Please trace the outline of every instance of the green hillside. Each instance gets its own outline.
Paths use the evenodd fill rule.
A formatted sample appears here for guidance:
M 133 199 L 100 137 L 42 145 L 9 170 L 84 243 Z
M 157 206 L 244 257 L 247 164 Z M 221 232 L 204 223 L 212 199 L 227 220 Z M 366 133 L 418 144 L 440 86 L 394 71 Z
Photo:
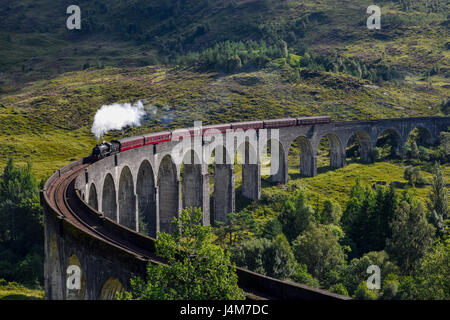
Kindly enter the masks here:
M 142 102 L 147 113 L 141 126 L 108 132 L 104 140 L 190 126 L 197 120 L 207 124 L 287 117 L 330 115 L 333 121 L 418 116 L 449 115 L 450 84 L 449 21 L 450 2 L 445 0 L 380 0 L 376 4 L 381 7 L 381 30 L 367 30 L 367 10 L 372 1 L 328 0 L 93 0 L 3 0 L 0 9 L 0 168 L 4 168 L 10 158 L 14 158 L 0 180 L 0 220 L 5 222 L 0 229 L 0 279 L 0 299 L 43 299 L 43 291 L 29 289 L 11 281 L 27 282 L 30 288 L 42 288 L 41 272 L 43 253 L 40 243 L 30 246 L 21 244 L 31 235 L 40 235 L 43 228 L 39 210 L 38 185 L 31 176 L 30 171 L 39 179 L 45 179 L 55 170 L 90 153 L 97 141 L 91 130 L 96 112 L 105 104 Z M 347 148 L 347 167 L 335 170 L 330 169 L 327 143 L 322 140 L 318 154 L 318 175 L 313 178 L 299 177 L 299 148 L 291 148 L 289 156 L 289 184 L 274 186 L 269 180 L 267 163 L 262 169 L 262 198 L 252 203 L 241 195 L 241 166 L 236 165 L 236 206 L 239 223 L 254 220 L 256 229 L 232 225 L 233 230 L 221 245 L 231 250 L 249 250 L 249 262 L 254 255 L 251 250 L 263 246 L 287 251 L 287 256 L 270 260 L 283 261 L 282 269 L 289 267 L 288 258 L 294 261 L 286 274 L 275 276 L 363 299 L 381 298 L 424 299 L 448 297 L 448 282 L 441 281 L 447 272 L 442 245 L 422 257 L 413 274 L 409 265 L 389 265 L 404 261 L 402 244 L 410 244 L 412 253 L 427 247 L 426 241 L 413 242 L 422 231 L 429 241 L 448 239 L 448 208 L 442 205 L 450 173 L 449 159 L 450 133 L 443 133 L 440 146 L 427 145 L 418 130 L 408 142 L 404 159 L 393 156 L 387 135 L 378 141 L 373 164 L 363 164 L 358 159 L 358 144 L 353 140 Z M 373 293 L 365 291 L 365 263 L 383 265 L 387 285 L 382 292 Z M 313 259 L 322 244 L 336 251 L 330 257 L 335 266 L 326 272 L 315 270 L 311 261 L 302 260 L 310 253 Z M 389 243 L 394 213 L 420 217 L 412 227 L 396 220 L 397 234 L 411 239 Z M 304 214 L 299 221 L 311 223 L 312 229 L 295 230 L 298 242 L 289 238 L 289 211 Z M 75 4 L 81 8 L 81 30 L 67 30 L 67 6 Z M 386 184 L 396 187 L 398 199 L 389 203 L 390 190 L 374 186 Z M 434 206 L 419 207 L 434 192 L 440 195 Z M 26 219 L 12 219 L 17 213 L 34 220 L 23 228 Z M 228 226 L 214 228 L 219 241 Z M 439 230 L 434 235 L 427 226 L 427 219 Z M 10 235 L 15 227 L 22 236 L 15 240 Z M 442 171 L 433 168 L 433 161 L 441 161 Z M 273 276 L 269 271 L 254 266 L 253 270 Z M 233 247 L 231 233 L 240 240 Z M 14 195 L 22 201 L 9 201 Z M 234 252 L 233 259 L 244 254 Z M 27 248 L 16 251 L 15 245 Z M 15 270 L 25 270 L 20 276 Z

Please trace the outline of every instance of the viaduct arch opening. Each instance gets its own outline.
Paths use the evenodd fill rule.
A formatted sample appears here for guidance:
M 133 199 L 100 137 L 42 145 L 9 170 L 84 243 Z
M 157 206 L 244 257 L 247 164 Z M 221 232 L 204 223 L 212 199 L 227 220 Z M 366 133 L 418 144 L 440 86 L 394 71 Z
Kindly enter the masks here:
M 293 141 L 289 147 L 289 152 L 288 154 L 290 159 L 289 163 L 289 167 L 294 169 L 294 174 L 298 169 L 300 176 L 308 177 L 312 177 L 316 175 L 317 171 L 317 159 L 313 152 L 313 149 L 309 140 L 304 136 L 299 136 Z
M 170 155 L 166 155 L 161 161 L 158 172 L 159 203 L 159 210 L 160 232 L 172 233 L 174 227 L 172 222 L 174 217 L 178 217 L 179 213 L 179 183 L 177 177 L 177 169 Z
M 102 210 L 105 216 L 117 222 L 117 206 L 116 191 L 114 182 L 113 178 L 111 174 L 107 174 L 104 181 L 102 197 Z
M 136 199 L 134 191 L 134 187 L 132 175 L 129 167 L 125 166 L 122 170 L 120 177 L 119 184 L 119 192 L 118 196 L 119 210 L 119 223 L 131 229 L 136 230 Z
M 345 155 L 342 143 L 340 139 L 336 134 L 332 133 L 327 133 L 321 137 L 320 141 L 317 148 L 316 152 L 318 159 L 317 167 L 322 170 L 326 170 L 332 168 L 340 168 L 344 167 L 345 163 Z
M 346 147 L 346 157 L 354 160 L 355 161 L 367 162 L 371 161 L 370 154 L 371 149 L 372 145 L 370 137 L 366 132 L 362 130 L 357 130 L 359 131 L 354 132 L 347 142 Z
M 157 215 L 156 196 L 154 172 L 150 163 L 148 160 L 144 160 L 140 166 L 137 177 L 136 193 L 138 201 L 138 210 L 139 232 L 156 238 L 157 228 Z
M 402 139 L 400 133 L 394 129 L 390 128 L 384 130 L 378 135 L 376 143 L 376 147 L 380 149 L 379 158 L 382 159 L 391 157 L 395 158 L 401 156 L 403 147 L 402 143 Z
M 261 159 L 261 176 L 269 177 L 270 182 L 274 183 L 285 184 L 288 182 L 288 178 L 287 169 L 288 167 L 287 160 L 284 148 L 280 141 L 275 139 L 269 139 L 264 147 L 266 151 L 267 158 Z
M 90 187 L 89 194 L 88 204 L 95 209 L 98 210 L 98 201 L 96 188 L 94 183 L 92 183 Z
M 118 293 L 123 293 L 125 290 L 121 283 L 118 279 L 110 277 L 107 281 L 106 280 L 102 287 L 101 292 L 98 299 L 101 300 L 116 300 L 116 297 Z

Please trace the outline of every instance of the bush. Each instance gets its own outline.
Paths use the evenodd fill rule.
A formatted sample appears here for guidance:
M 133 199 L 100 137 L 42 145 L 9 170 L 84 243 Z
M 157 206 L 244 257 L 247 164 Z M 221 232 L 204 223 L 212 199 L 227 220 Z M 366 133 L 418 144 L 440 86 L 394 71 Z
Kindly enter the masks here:
M 320 280 L 325 278 L 327 271 L 334 269 L 336 269 L 344 263 L 345 259 L 345 255 L 343 250 L 339 243 L 338 237 L 334 234 L 333 229 L 328 226 L 312 224 L 310 228 L 297 237 L 293 243 L 293 251 L 298 263 L 305 264 L 312 275 Z
M 338 283 L 329 288 L 328 291 L 339 294 L 347 296 L 349 296 L 349 295 L 346 289 L 343 284 L 339 283 Z
M 256 272 L 280 279 L 286 279 L 293 273 L 295 265 L 295 259 L 288 241 L 283 234 L 279 234 L 273 240 L 265 239 L 266 238 L 244 241 L 239 247 L 235 247 L 231 249 L 232 256 L 232 260 L 239 266 L 247 269 Z
M 405 168 L 404 175 L 404 179 L 407 180 L 409 185 L 411 186 L 418 185 L 422 185 L 426 183 L 427 182 L 426 180 L 421 173 L 419 167 L 408 166 Z
M 296 263 L 294 271 L 290 278 L 291 279 L 295 282 L 307 285 L 312 287 L 319 288 L 320 284 L 318 280 L 313 277 L 307 270 L 307 266 L 303 264 Z

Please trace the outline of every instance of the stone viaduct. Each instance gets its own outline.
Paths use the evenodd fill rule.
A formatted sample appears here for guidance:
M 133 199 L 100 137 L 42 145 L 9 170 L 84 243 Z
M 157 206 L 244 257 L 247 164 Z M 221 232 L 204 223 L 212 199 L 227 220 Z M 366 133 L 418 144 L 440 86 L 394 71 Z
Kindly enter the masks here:
M 226 215 L 235 210 L 235 162 L 214 165 L 208 162 L 190 162 L 185 159 L 206 158 L 193 148 L 182 156 L 183 162 L 174 161 L 172 151 L 178 142 L 171 141 L 154 145 L 150 145 L 119 153 L 87 165 L 80 161 L 57 171 L 47 182 L 41 194 L 45 217 L 46 235 L 45 252 L 46 296 L 50 299 L 70 299 L 65 283 L 65 271 L 69 265 L 79 265 L 83 271 L 82 289 L 75 298 L 84 299 L 112 298 L 115 292 L 127 287 L 130 275 L 145 274 L 145 265 L 152 253 L 157 232 L 172 232 L 172 218 L 177 217 L 183 207 L 201 207 L 204 213 L 203 224 L 209 225 L 212 219 L 226 222 Z M 330 148 L 330 165 L 336 169 L 345 166 L 346 148 L 353 135 L 361 147 L 361 160 L 368 160 L 371 149 L 375 147 L 378 138 L 387 132 L 392 133 L 397 143 L 397 152 L 401 154 L 410 133 L 416 128 L 423 128 L 428 134 L 429 142 L 435 142 L 439 136 L 450 124 L 450 117 L 423 117 L 344 122 L 332 122 L 328 124 L 295 126 L 280 128 L 276 135 L 269 131 L 268 139 L 259 144 L 259 148 L 267 148 L 269 140 L 279 147 L 279 153 L 271 152 L 272 162 L 278 161 L 277 169 L 271 170 L 271 181 L 283 184 L 288 183 L 288 154 L 294 143 L 300 150 L 300 174 L 309 177 L 317 175 L 317 153 L 321 139 L 328 139 Z M 238 273 L 240 284 L 266 292 L 275 290 L 279 297 L 315 298 L 329 295 L 314 289 L 306 289 L 300 285 L 289 284 L 239 269 Z M 261 197 L 261 166 L 259 154 L 243 140 L 245 160 L 249 158 L 251 153 L 257 155 L 257 163 L 242 165 L 242 195 L 255 201 Z M 235 140 L 209 149 L 206 159 L 213 155 L 217 158 L 220 155 L 234 159 L 239 146 Z M 56 181 L 73 174 L 72 184 L 66 185 L 64 190 L 75 189 L 74 193 L 58 200 Z M 87 212 L 84 218 L 76 217 L 77 210 Z M 78 196 L 80 201 L 77 208 L 73 208 Z M 122 246 L 138 249 L 118 249 Z M 115 233 L 121 240 L 113 240 Z M 210 184 L 213 180 L 214 186 L 211 191 Z M 256 136 L 259 140 L 261 136 L 257 131 Z M 101 235 L 94 233 L 103 230 Z
M 181 208 L 194 206 L 202 208 L 204 215 L 204 225 L 210 225 L 210 195 L 213 191 L 213 219 L 225 222 L 227 214 L 235 210 L 235 175 L 233 163 L 216 164 L 213 169 L 214 191 L 210 189 L 210 176 L 208 172 L 208 163 L 188 164 L 173 160 L 172 149 L 178 142 L 171 141 L 153 146 L 146 146 L 117 154 L 97 162 L 86 169 L 86 174 L 77 180 L 77 187 L 89 204 L 117 222 L 134 230 L 142 232 L 154 237 L 157 232 L 171 232 L 171 219 L 177 216 Z M 300 174 L 311 178 L 317 174 L 317 151 L 321 139 L 328 139 L 330 150 L 330 166 L 336 168 L 340 168 L 346 165 L 346 146 L 353 135 L 361 146 L 361 160 L 368 161 L 370 150 L 375 147 L 378 137 L 387 132 L 393 133 L 397 143 L 397 153 L 400 155 L 411 131 L 416 128 L 426 129 L 430 142 L 436 141 L 441 131 L 446 130 L 450 118 L 425 117 L 345 122 L 336 122 L 320 125 L 308 125 L 280 128 L 276 139 L 279 146 L 277 170 L 272 170 L 271 181 L 283 184 L 288 183 L 288 153 L 295 140 L 300 150 Z M 256 164 L 247 164 L 242 160 L 242 194 L 252 200 L 258 200 L 261 195 L 261 167 L 259 158 Z M 238 150 L 239 147 L 234 140 L 234 148 L 228 148 L 224 139 L 225 154 L 229 157 L 234 157 L 227 149 Z M 193 148 L 191 154 L 186 156 L 201 158 Z M 274 139 L 268 130 L 268 141 Z M 247 144 L 246 153 L 247 158 L 250 149 Z M 259 145 L 267 146 L 264 142 Z

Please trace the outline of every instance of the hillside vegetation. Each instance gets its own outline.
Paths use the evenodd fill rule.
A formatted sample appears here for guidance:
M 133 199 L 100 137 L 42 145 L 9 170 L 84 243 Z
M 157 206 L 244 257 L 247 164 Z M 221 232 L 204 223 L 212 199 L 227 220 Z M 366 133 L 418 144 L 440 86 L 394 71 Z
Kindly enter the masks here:
M 113 138 L 192 126 L 196 120 L 208 124 L 299 116 L 330 115 L 334 121 L 343 120 L 449 115 L 449 2 L 441 0 L 381 0 L 376 3 L 382 8 L 381 30 L 368 30 L 366 25 L 368 1 L 302 0 L 64 0 L 55 2 L 48 0 L 3 0 L 0 11 L 0 168 L 4 168 L 11 157 L 20 168 L 28 168 L 40 181 L 65 164 L 89 154 L 97 142 L 91 130 L 95 114 L 102 105 L 142 101 L 147 114 L 141 127 L 111 131 L 102 139 L 109 140 Z M 380 145 L 378 160 L 370 164 L 359 163 L 356 144 L 349 145 L 347 167 L 330 171 L 327 146 L 320 145 L 318 159 L 318 177 L 300 179 L 298 150 L 291 150 L 289 161 L 289 184 L 276 187 L 268 181 L 267 168 L 263 168 L 263 188 L 261 201 L 251 202 L 241 197 L 241 168 L 236 165 L 236 221 L 254 221 L 258 232 L 245 230 L 229 229 L 239 241 L 250 240 L 234 258 L 261 247 L 283 255 L 280 261 L 297 259 L 284 274 L 277 274 L 271 265 L 268 273 L 325 289 L 362 298 L 375 298 L 351 278 L 358 268 L 361 280 L 367 275 L 362 267 L 368 262 L 391 263 L 383 249 L 401 256 L 402 241 L 384 234 L 378 238 L 384 244 L 358 253 L 352 236 L 366 233 L 352 231 L 358 227 L 370 229 L 370 225 L 341 224 L 339 214 L 350 212 L 347 205 L 367 201 L 376 217 L 375 185 L 394 184 L 398 195 L 390 210 L 405 216 L 420 217 L 418 230 L 425 224 L 424 215 L 437 228 L 436 234 L 427 238 L 446 240 L 436 217 L 447 217 L 448 210 L 422 209 L 416 202 L 425 203 L 434 187 L 432 161 L 442 162 L 441 187 L 446 185 L 449 176 L 448 155 L 450 136 L 446 132 L 439 147 L 422 144 L 420 135 L 409 141 L 404 159 L 392 157 L 392 148 Z M 43 284 L 38 268 L 29 267 L 21 277 L 12 266 L 42 265 L 42 249 L 33 260 L 27 251 L 17 257 L 10 254 L 10 226 L 3 233 L 9 264 L 3 263 L 4 279 L 26 283 L 25 275 L 36 288 Z M 299 252 L 317 252 L 312 243 L 336 249 L 339 266 L 326 274 L 318 269 L 312 272 L 313 257 L 307 262 Z M 393 270 L 388 284 L 397 288 L 397 274 L 403 286 L 403 294 L 389 293 L 389 287 L 383 290 L 382 298 L 443 297 L 442 292 L 407 296 L 415 287 L 407 276 L 409 265 L 401 272 Z M 448 240 L 446 247 L 435 245 L 436 250 L 423 257 L 415 278 L 422 288 L 446 288 L 442 284 L 434 286 L 421 278 L 444 251 L 448 253 Z M 290 226 L 279 213 L 289 214 L 290 210 L 311 219 L 310 229 L 295 230 L 295 239 L 280 227 L 280 223 Z M 42 291 L 32 292 L 15 284 L 0 281 L 0 298 L 42 297 Z M 74 4 L 81 6 L 82 29 L 69 31 L 66 27 L 67 7 Z M 31 208 L 25 207 L 24 212 L 39 210 L 36 183 L 33 179 Z M 386 231 L 390 222 L 396 222 L 399 237 L 404 235 L 403 221 L 385 219 L 382 230 Z M 10 222 L 11 210 L 6 205 L 0 213 Z M 359 207 L 354 214 L 364 221 L 365 208 Z M 273 235 L 273 239 L 254 239 L 264 233 Z M 0 181 L 19 181 L 4 174 Z M 437 282 L 446 271 L 434 272 Z M 37 227 L 42 228 L 42 222 L 34 222 Z M 440 266 L 446 265 L 443 257 Z

